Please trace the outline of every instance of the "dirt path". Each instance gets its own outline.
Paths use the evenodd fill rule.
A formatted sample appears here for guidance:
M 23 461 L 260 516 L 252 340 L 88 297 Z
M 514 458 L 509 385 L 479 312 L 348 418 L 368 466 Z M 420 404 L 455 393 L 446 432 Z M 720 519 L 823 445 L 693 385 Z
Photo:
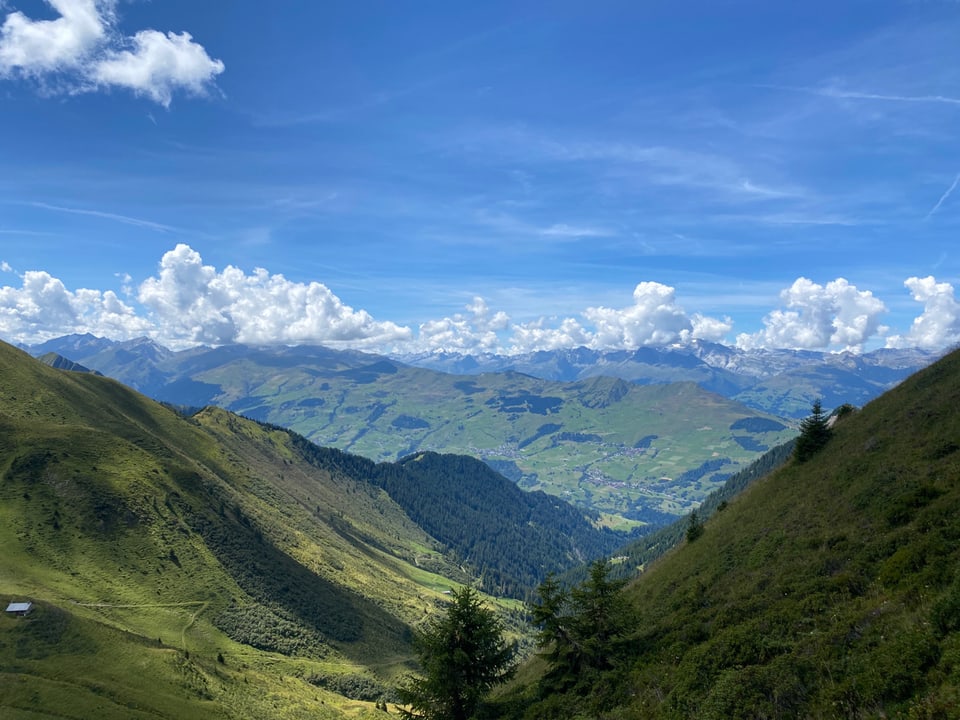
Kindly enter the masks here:
M 181 631 L 181 645 L 182 649 L 186 650 L 186 633 L 195 623 L 201 614 L 206 610 L 209 605 L 209 601 L 193 601 L 174 603 L 151 603 L 129 604 L 107 603 L 103 602 L 99 603 L 83 603 L 71 601 L 74 605 L 82 607 L 113 609 L 163 608 L 189 607 L 200 606 L 190 617 L 188 621 Z
M 175 603 L 151 603 L 129 604 L 101 603 L 83 603 L 71 601 L 75 605 L 83 607 L 116 608 L 125 609 L 154 607 L 180 607 L 187 606 L 208 605 L 209 601 L 195 601 Z

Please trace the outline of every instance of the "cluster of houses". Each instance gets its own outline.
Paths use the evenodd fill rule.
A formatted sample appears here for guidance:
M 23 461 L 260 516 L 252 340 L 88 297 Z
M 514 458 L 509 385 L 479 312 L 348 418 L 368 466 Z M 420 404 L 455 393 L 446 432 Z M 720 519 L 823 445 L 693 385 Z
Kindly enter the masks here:
M 23 617 L 29 615 L 32 611 L 34 607 L 33 602 L 10 602 L 6 608 L 5 612 L 8 616 Z

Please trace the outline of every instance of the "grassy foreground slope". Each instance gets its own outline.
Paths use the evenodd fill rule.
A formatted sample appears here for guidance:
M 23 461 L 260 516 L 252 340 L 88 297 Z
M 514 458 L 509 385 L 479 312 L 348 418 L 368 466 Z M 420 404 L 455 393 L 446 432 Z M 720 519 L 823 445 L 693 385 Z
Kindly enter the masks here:
M 33 600 L 38 608 L 29 618 L 0 617 L 0 716 L 7 718 L 263 718 L 379 717 L 372 703 L 406 667 L 410 656 L 409 631 L 440 604 L 444 590 L 470 578 L 445 558 L 442 549 L 381 490 L 370 483 L 311 465 L 286 431 L 264 427 L 217 409 L 207 409 L 188 420 L 102 376 L 58 371 L 0 342 L 0 601 Z
M 837 424 L 831 442 L 807 463 L 792 463 L 756 482 L 706 524 L 703 536 L 665 556 L 627 589 L 629 634 L 616 649 L 616 667 L 593 684 L 565 694 L 536 699 L 535 680 L 501 707 L 504 715 L 532 718 L 854 718 L 960 718 L 960 353 L 953 353 Z

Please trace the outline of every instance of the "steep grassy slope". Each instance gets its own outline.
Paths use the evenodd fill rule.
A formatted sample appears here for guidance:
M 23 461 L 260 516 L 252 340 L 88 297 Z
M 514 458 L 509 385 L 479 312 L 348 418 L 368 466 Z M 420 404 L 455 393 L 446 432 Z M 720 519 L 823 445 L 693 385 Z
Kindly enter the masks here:
M 956 718 L 960 712 L 960 354 L 954 353 L 838 424 L 832 441 L 808 463 L 790 464 L 759 481 L 706 524 L 704 535 L 657 562 L 626 591 L 632 607 L 629 636 L 610 647 L 617 666 L 588 688 L 525 705 L 505 703 L 505 712 L 527 717 L 654 718 L 862 718 L 869 717 Z
M 300 453 L 290 435 L 210 408 L 189 421 L 106 378 L 55 370 L 6 345 L 0 348 L 0 600 L 32 599 L 40 609 L 27 619 L 0 618 L 0 715 L 7 717 L 337 717 L 375 712 L 371 704 L 353 703 L 318 686 L 332 687 L 372 701 L 409 662 L 409 629 L 433 610 L 456 579 L 470 579 L 445 559 L 442 547 L 418 527 L 383 491 L 364 481 L 314 468 Z
M 520 598 L 546 574 L 610 551 L 622 536 L 597 528 L 575 508 L 541 493 L 526 493 L 473 458 L 426 454 L 402 463 L 380 463 L 315 445 L 293 432 L 208 407 L 187 418 L 104 377 L 54 369 L 6 345 L 0 348 L 0 600 L 31 599 L 39 606 L 31 618 L 0 622 L 0 717 L 334 717 L 367 713 L 411 662 L 410 632 L 444 604 L 446 591 L 463 582 Z M 499 604 L 514 633 L 524 616 L 516 601 Z
M 791 460 L 795 442 L 791 441 L 770 450 L 747 467 L 730 477 L 722 487 L 712 492 L 696 510 L 672 523 L 620 546 L 610 568 L 610 577 L 615 580 L 633 580 L 650 564 L 681 544 L 694 518 L 701 523 L 718 512 L 723 512 L 732 500 L 739 495 L 752 483 L 784 465 Z M 589 565 L 584 564 L 567 571 L 560 577 L 566 586 L 574 586 L 584 581 L 589 573 Z

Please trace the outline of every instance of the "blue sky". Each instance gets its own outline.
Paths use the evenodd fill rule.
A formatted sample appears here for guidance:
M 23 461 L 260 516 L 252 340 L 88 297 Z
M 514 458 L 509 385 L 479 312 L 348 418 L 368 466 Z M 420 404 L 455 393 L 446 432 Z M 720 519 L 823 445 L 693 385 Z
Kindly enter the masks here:
M 712 2 L 196 2 L 192 0 L 0 0 L 0 337 L 20 343 L 84 331 L 119 339 L 147 335 L 177 347 L 203 342 L 315 342 L 380 350 L 518 351 L 581 345 L 608 348 L 684 343 L 698 337 L 753 348 L 870 349 L 887 345 L 941 348 L 960 342 L 958 230 L 960 226 L 960 3 L 943 1 Z

